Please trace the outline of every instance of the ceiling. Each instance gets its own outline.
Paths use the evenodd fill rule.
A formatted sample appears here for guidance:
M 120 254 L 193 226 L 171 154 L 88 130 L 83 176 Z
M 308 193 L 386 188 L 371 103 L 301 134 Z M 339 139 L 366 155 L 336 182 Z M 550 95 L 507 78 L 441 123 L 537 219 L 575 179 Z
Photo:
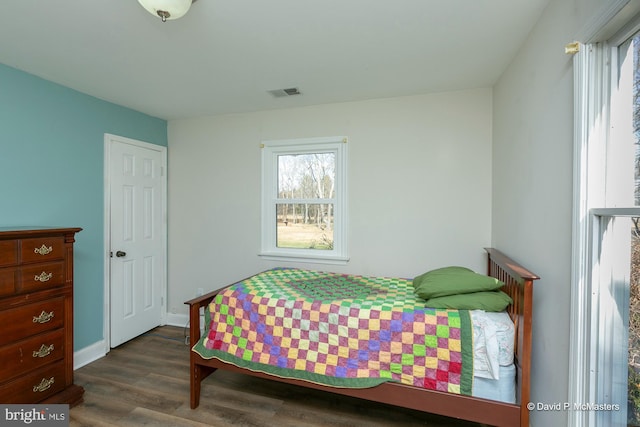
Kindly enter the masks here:
M 164 23 L 144 10 L 136 0 L 2 0 L 0 19 L 0 63 L 16 68 L 107 101 L 167 120 L 223 114 L 484 87 L 493 85 L 526 38 L 549 0 L 197 0 L 185 17 Z M 275 98 L 268 90 L 298 87 L 302 95 Z

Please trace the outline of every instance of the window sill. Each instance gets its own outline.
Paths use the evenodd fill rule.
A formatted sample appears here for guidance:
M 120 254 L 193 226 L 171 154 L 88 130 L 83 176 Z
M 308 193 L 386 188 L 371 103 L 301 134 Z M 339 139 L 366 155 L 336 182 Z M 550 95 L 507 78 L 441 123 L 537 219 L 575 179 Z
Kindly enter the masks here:
M 257 254 L 262 258 L 266 260 L 285 261 L 291 262 L 312 263 L 323 264 L 346 265 L 350 258 L 341 256 L 325 256 L 321 257 L 304 254 L 302 255 L 287 253 L 283 253 L 264 252 Z

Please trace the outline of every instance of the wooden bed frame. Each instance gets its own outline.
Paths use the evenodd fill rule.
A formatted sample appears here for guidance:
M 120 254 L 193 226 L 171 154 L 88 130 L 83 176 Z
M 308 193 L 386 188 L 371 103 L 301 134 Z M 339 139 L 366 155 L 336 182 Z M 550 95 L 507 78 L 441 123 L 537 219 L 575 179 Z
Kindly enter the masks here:
M 190 405 L 193 410 L 199 405 L 201 385 L 202 380 L 218 369 L 227 370 L 301 386 L 421 411 L 490 425 L 510 427 L 514 426 L 529 427 L 529 411 L 526 406 L 530 399 L 530 373 L 533 283 L 538 277 L 496 249 L 487 248 L 488 258 L 488 274 L 506 283 L 502 290 L 511 296 L 514 302 L 507 309 L 516 327 L 515 357 L 517 385 L 516 398 L 517 404 L 512 404 L 455 394 L 424 389 L 398 383 L 389 382 L 370 388 L 360 389 L 336 388 L 295 379 L 288 379 L 240 368 L 216 359 L 204 359 L 196 352 L 190 351 Z M 201 308 L 206 307 L 219 290 L 217 290 L 186 302 L 190 307 L 190 341 L 193 346 L 201 337 L 200 322 Z

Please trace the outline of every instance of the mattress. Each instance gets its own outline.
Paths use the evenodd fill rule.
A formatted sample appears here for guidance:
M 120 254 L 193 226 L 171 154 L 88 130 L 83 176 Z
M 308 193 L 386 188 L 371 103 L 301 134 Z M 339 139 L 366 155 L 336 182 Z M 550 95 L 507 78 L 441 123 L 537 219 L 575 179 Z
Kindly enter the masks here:
M 474 377 L 472 389 L 472 396 L 487 399 L 499 401 L 507 403 L 516 403 L 516 371 L 515 364 L 512 363 L 510 366 L 499 366 L 499 379 L 495 380 L 478 377 Z

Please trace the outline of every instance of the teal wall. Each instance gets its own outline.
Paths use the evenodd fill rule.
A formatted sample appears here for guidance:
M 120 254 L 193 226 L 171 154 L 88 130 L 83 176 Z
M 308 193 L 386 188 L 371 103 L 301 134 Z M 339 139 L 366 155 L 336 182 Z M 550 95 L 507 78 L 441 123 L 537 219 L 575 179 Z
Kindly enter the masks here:
M 104 167 L 104 133 L 110 133 L 167 147 L 167 122 L 81 93 L 0 64 L 0 227 L 23 226 L 51 226 L 80 227 L 84 229 L 76 236 L 75 257 L 74 347 L 76 351 L 103 339 L 104 281 L 103 251 L 104 195 L 103 171 Z

